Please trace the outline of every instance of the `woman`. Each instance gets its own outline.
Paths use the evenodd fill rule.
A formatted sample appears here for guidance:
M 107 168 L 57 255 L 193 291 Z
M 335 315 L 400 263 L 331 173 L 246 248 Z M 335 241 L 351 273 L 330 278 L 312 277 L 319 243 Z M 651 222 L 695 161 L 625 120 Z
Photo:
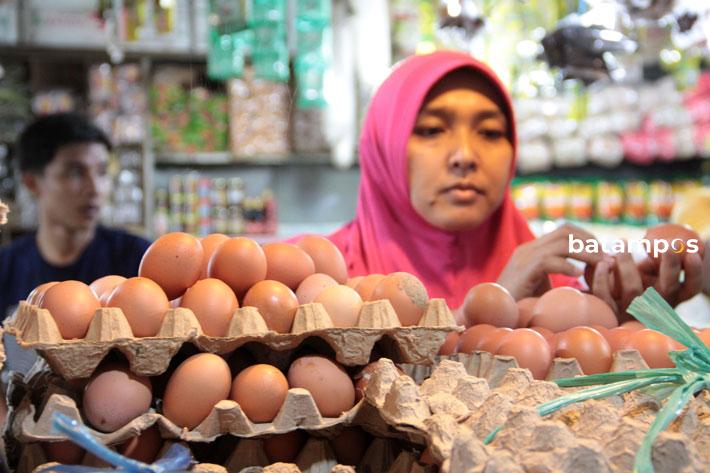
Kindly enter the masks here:
M 569 253 L 569 236 L 586 241 L 595 237 L 574 226 L 564 226 L 537 240 L 512 201 L 508 187 L 515 171 L 516 133 L 511 100 L 497 76 L 485 65 L 462 53 L 442 51 L 428 55 L 411 57 L 398 65 L 380 87 L 371 102 L 359 144 L 361 176 L 358 204 L 354 220 L 329 237 L 345 255 L 350 276 L 401 271 L 412 273 L 423 281 L 432 297 L 444 297 L 451 307 L 460 307 L 468 289 L 481 282 L 498 281 L 518 299 L 539 294 L 551 285 L 575 285 L 582 271 L 566 259 L 570 257 L 596 266 L 594 291 L 621 310 L 642 290 L 641 279 L 630 255 L 619 255 L 615 258 L 599 253 Z M 614 300 L 608 282 L 613 267 L 621 275 L 622 287 Z

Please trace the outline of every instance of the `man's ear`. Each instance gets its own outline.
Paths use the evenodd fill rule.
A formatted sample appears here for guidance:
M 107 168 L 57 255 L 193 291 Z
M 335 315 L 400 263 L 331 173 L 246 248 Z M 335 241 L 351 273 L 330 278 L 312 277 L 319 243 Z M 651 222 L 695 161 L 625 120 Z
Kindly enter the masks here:
M 37 174 L 30 172 L 26 171 L 22 173 L 22 181 L 24 185 L 25 185 L 35 198 L 39 196 L 40 188 L 39 180 L 40 176 Z

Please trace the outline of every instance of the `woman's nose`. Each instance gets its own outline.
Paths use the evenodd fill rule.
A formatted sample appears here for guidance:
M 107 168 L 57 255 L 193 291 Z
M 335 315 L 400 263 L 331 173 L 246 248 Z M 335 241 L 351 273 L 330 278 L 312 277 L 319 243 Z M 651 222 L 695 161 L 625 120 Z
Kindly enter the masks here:
M 449 161 L 449 167 L 456 172 L 466 173 L 474 171 L 478 165 L 478 159 L 473 144 L 468 136 L 461 136 L 454 145 Z

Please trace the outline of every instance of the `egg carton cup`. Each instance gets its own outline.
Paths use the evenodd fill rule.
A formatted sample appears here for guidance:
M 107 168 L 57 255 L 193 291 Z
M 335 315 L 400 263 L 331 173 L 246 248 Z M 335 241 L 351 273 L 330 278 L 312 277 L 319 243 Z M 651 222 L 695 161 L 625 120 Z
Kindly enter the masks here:
M 20 459 L 18 464 L 14 471 L 16 473 L 35 473 L 49 466 L 60 465 L 59 463 L 49 461 L 41 445 L 37 443 L 24 445 Z M 226 468 L 222 466 L 208 463 L 199 463 L 192 466 L 189 471 L 197 473 L 227 473 Z M 82 466 L 87 466 L 101 468 L 110 468 L 111 466 L 96 457 L 92 454 L 87 452 L 79 463 Z M 172 442 L 166 442 L 159 452 L 158 457 L 162 456 L 172 444 Z
M 332 320 L 320 302 L 298 306 L 290 333 L 284 334 L 269 330 L 264 319 L 256 308 L 247 306 L 237 309 L 232 318 L 226 337 L 213 337 L 204 335 L 197 319 L 191 310 L 184 308 L 170 309 L 166 314 L 156 337 L 135 338 L 122 310 L 118 308 L 101 308 L 96 311 L 84 339 L 63 340 L 49 310 L 22 302 L 13 316 L 5 325 L 7 332 L 15 336 L 21 347 L 36 350 L 46 359 L 54 371 L 68 379 L 89 377 L 110 350 L 116 349 L 125 355 L 133 372 L 141 375 L 150 376 L 161 374 L 167 369 L 171 359 L 185 342 L 190 342 L 202 351 L 223 354 L 231 353 L 246 344 L 254 342 L 266 347 L 271 351 L 284 351 L 296 348 L 307 339 L 316 337 L 324 341 L 334 350 L 336 360 L 345 366 L 366 365 L 376 344 L 386 338 L 391 343 L 387 355 L 402 363 L 431 363 L 450 331 L 462 331 L 463 327 L 457 326 L 453 315 L 443 299 L 431 299 L 418 326 L 402 326 L 389 300 L 364 302 L 355 328 L 334 328 Z
M 488 371 L 494 382 L 470 374 L 463 363 L 443 359 L 427 379 L 418 384 L 408 375 L 401 375 L 389 360 L 380 360 L 365 391 L 365 398 L 391 427 L 405 435 L 409 441 L 426 446 L 445 472 L 508 473 L 536 471 L 541 464 L 551 473 L 607 472 L 631 472 L 638 447 L 662 405 L 651 395 L 635 392 L 600 400 L 591 400 L 570 405 L 543 419 L 535 407 L 569 392 L 550 381 L 535 381 L 528 370 L 508 367 L 500 377 L 504 364 L 499 363 Z M 684 411 L 655 442 L 653 456 L 656 472 L 710 472 L 710 393 L 704 391 L 692 400 Z M 635 350 L 616 353 L 612 370 L 643 369 L 646 365 Z M 483 439 L 498 425 L 504 426 L 490 445 L 483 445 Z M 398 404 L 399 409 L 387 408 Z

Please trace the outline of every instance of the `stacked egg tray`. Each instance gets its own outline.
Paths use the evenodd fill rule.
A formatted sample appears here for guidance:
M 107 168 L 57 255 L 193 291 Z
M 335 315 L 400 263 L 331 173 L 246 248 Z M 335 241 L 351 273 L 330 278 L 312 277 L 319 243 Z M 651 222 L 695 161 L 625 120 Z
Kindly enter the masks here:
M 423 465 L 418 462 L 418 451 L 404 448 L 400 441 L 379 438 L 372 440 L 357 466 L 338 464 L 335 454 L 326 439 L 311 437 L 300 450 L 293 463 L 270 463 L 264 451 L 261 440 L 247 439 L 240 441 L 224 461 L 219 464 L 209 463 L 199 463 L 192 467 L 191 471 L 202 473 L 352 473 L 359 471 L 374 473 L 434 473 L 437 469 L 431 465 Z M 47 462 L 43 451 L 36 443 L 27 447 L 15 473 L 32 473 L 53 464 Z M 109 465 L 87 453 L 82 461 L 82 466 L 105 467 Z M 160 453 L 165 452 L 172 444 L 167 442 Z
M 534 380 L 528 370 L 516 368 L 514 359 L 476 352 L 462 362 L 444 359 L 429 373 L 417 367 L 401 367 L 411 375 L 403 375 L 389 360 L 380 360 L 365 391 L 365 400 L 381 418 L 371 420 L 389 425 L 393 432 L 400 432 L 410 441 L 426 447 L 445 472 L 523 473 L 529 471 L 541 471 L 561 473 L 631 472 L 639 445 L 662 405 L 650 395 L 635 392 L 600 400 L 591 400 L 570 405 L 547 417 L 541 418 L 534 407 L 571 391 L 559 388 L 554 382 Z M 654 444 L 652 457 L 656 473 L 710 471 L 710 394 L 703 390 L 666 430 L 661 433 Z M 648 368 L 636 350 L 615 352 L 611 372 Z M 575 360 L 556 360 L 557 369 L 551 377 L 582 374 Z M 484 445 L 483 440 L 494 428 L 501 425 L 502 429 L 490 445 Z
M 84 339 L 63 340 L 52 316 L 47 310 L 22 302 L 13 318 L 5 326 L 23 348 L 35 350 L 43 357 L 31 383 L 15 379 L 8 434 L 8 444 L 16 443 L 15 462 L 23 446 L 65 439 L 51 430 L 51 413 L 61 412 L 74 419 L 83 420 L 79 407 L 81 396 L 66 380 L 87 379 L 105 358 L 115 357 L 119 352 L 134 373 L 145 376 L 158 376 L 166 372 L 185 350 L 230 355 L 245 348 L 257 362 L 266 362 L 280 367 L 305 345 L 312 349 L 314 338 L 319 351 L 327 351 L 344 366 L 361 366 L 386 354 L 398 362 L 431 363 L 450 331 L 460 331 L 443 299 L 431 299 L 418 326 L 402 327 L 390 302 L 386 300 L 367 302 L 363 305 L 356 328 L 336 328 L 320 303 L 306 304 L 297 308 L 291 332 L 286 334 L 269 331 L 263 318 L 255 307 L 242 307 L 233 315 L 227 337 L 212 337 L 204 335 L 196 318 L 189 309 L 179 308 L 167 311 L 157 337 L 134 338 L 122 310 L 115 308 L 97 309 Z M 305 389 L 291 388 L 275 420 L 268 423 L 252 423 L 236 402 L 229 400 L 218 402 L 203 422 L 192 430 L 180 428 L 163 416 L 152 411 L 140 416 L 113 433 L 91 432 L 104 444 L 113 445 L 131 438 L 154 425 L 158 426 L 163 438 L 194 442 L 210 442 L 221 436 L 230 435 L 242 438 L 257 438 L 299 429 L 329 435 L 346 425 L 359 424 L 365 402 L 360 402 L 336 418 L 321 417 L 312 395 Z M 63 382 L 51 382 L 52 377 Z
M 127 358 L 132 372 L 149 377 L 164 372 L 175 354 L 185 343 L 191 343 L 201 351 L 225 355 L 247 344 L 263 346 L 262 352 L 280 352 L 296 348 L 307 339 L 315 337 L 324 341 L 334 352 L 336 361 L 347 366 L 363 365 L 369 363 L 374 347 L 381 341 L 379 348 L 387 348 L 387 356 L 398 362 L 418 364 L 430 363 L 450 331 L 461 331 L 443 299 L 431 299 L 418 326 L 402 327 L 390 302 L 386 300 L 364 302 L 355 328 L 336 328 L 321 303 L 314 303 L 298 306 L 290 333 L 279 333 L 269 330 L 264 319 L 256 308 L 247 306 L 238 309 L 232 317 L 227 337 L 213 337 L 204 335 L 194 314 L 187 308 L 170 309 L 165 315 L 159 333 L 154 337 L 135 338 L 123 313 L 120 308 L 101 308 L 97 310 L 83 339 L 63 340 L 49 310 L 22 302 L 12 319 L 6 325 L 6 330 L 15 336 L 21 347 L 35 350 L 46 359 L 54 371 L 67 379 L 88 377 L 111 350 L 118 350 Z

